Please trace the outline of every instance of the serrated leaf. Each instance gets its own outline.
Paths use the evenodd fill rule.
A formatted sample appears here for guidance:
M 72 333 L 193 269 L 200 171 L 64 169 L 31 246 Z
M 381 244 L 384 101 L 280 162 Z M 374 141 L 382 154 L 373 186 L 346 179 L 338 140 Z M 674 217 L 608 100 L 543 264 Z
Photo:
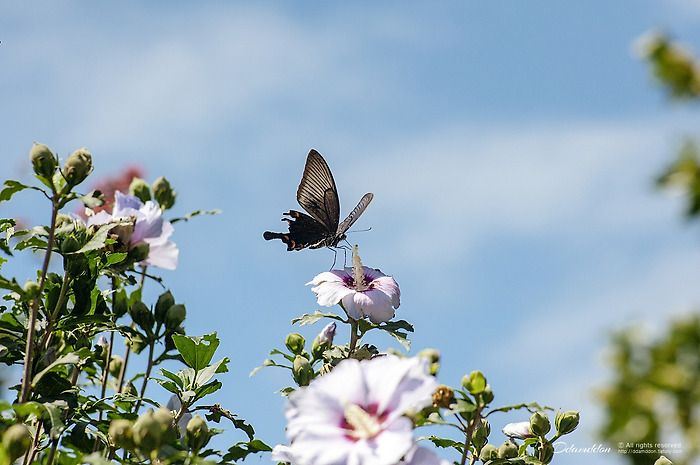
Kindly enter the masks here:
M 199 371 L 196 376 L 194 384 L 195 389 L 205 384 L 213 377 L 215 373 L 224 373 L 229 371 L 226 364 L 230 361 L 228 357 L 224 357 L 224 358 L 217 362 Z
M 462 452 L 463 443 L 455 441 L 450 439 L 433 436 L 430 436 L 426 438 L 437 447 L 442 448 L 455 448 Z
M 6 180 L 4 184 L 6 187 L 0 191 L 0 202 L 5 201 L 9 201 L 13 195 L 25 189 L 31 189 L 38 190 L 43 192 L 42 189 L 32 186 L 25 185 L 17 181 L 11 180 Z
M 185 336 L 177 334 L 173 334 L 172 338 L 175 345 L 186 364 L 195 370 L 198 371 L 208 366 L 219 344 L 219 340 L 215 333 L 207 335 L 201 336 Z
M 175 374 L 169 371 L 162 368 L 161 369 L 161 373 L 168 378 L 173 381 L 180 387 L 184 387 L 184 382 L 182 378 Z
M 116 226 L 132 224 L 130 221 L 117 221 L 115 222 L 111 222 L 100 226 L 91 239 L 79 250 L 71 253 L 72 254 L 78 254 L 101 249 L 105 247 L 109 232 L 111 230 Z
M 102 192 L 98 190 L 94 190 L 84 195 L 77 197 L 85 206 L 91 209 L 104 205 L 104 200 Z
M 198 400 L 218 390 L 222 387 L 222 382 L 215 380 L 210 383 L 199 387 L 195 389 L 195 396 L 193 401 Z
M 317 309 L 313 314 L 305 314 L 301 316 L 303 317 L 292 319 L 292 325 L 298 322 L 301 326 L 309 324 L 313 324 L 323 318 L 330 318 L 335 319 L 339 321 L 343 321 L 343 319 L 337 315 L 331 312 L 324 313 Z
M 154 378 L 155 381 L 159 384 L 165 389 L 172 393 L 176 394 L 180 392 L 180 388 L 179 387 L 175 382 L 171 381 Z
M 550 407 L 546 406 L 541 406 L 535 402 L 530 403 L 525 403 L 517 404 L 506 406 L 501 407 L 490 410 L 485 416 L 487 416 L 494 412 L 507 412 L 511 410 L 527 409 L 531 414 L 537 411 L 544 412 L 548 410 L 550 411 L 554 411 L 554 409 Z
M 127 258 L 128 254 L 129 253 L 112 253 L 106 256 L 106 264 L 107 266 L 122 262 L 123 261 Z

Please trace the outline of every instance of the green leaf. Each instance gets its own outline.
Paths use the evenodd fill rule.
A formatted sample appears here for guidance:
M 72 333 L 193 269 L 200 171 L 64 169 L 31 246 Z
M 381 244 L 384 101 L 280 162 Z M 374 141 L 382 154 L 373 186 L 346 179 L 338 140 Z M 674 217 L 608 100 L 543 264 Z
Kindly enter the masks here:
M 32 186 L 28 186 L 13 180 L 6 180 L 4 184 L 6 187 L 0 191 L 0 202 L 5 201 L 9 201 L 13 195 L 25 189 L 31 189 L 38 190 L 43 192 L 42 189 Z
M 158 383 L 167 390 L 172 393 L 177 394 L 179 393 L 181 389 L 180 388 L 177 384 L 171 381 L 164 380 L 156 378 L 154 378 L 157 383 Z
M 61 357 L 60 357 L 35 376 L 32 381 L 32 387 L 36 387 L 37 384 L 42 377 L 47 373 L 54 371 L 56 371 L 64 365 L 69 364 L 76 364 L 81 361 L 81 357 L 76 353 L 70 353 Z M 82 358 L 84 359 L 88 357 Z
M 41 419 L 50 422 L 49 436 L 53 439 L 57 439 L 66 426 L 62 423 L 63 410 L 67 408 L 66 401 L 58 400 L 50 403 L 40 403 L 35 401 L 31 401 L 20 404 L 12 405 L 18 416 L 26 417 L 32 414 Z
M 24 296 L 24 290 L 22 286 L 15 280 L 17 279 L 13 277 L 11 281 L 4 277 L 0 276 L 0 288 L 9 290 L 17 293 Z
M 77 198 L 87 207 L 91 209 L 104 205 L 104 201 L 102 192 L 98 190 L 94 190 L 86 194 Z
M 218 390 L 222 387 L 222 382 L 215 380 L 210 383 L 199 387 L 195 389 L 195 396 L 192 402 L 200 399 L 207 395 L 208 395 Z
M 265 367 L 270 366 L 278 366 L 287 368 L 291 369 L 291 367 L 277 364 L 274 360 L 270 359 L 266 359 L 261 366 L 254 368 L 249 375 L 249 377 L 251 377 L 260 370 Z
M 212 215 L 221 213 L 221 210 L 217 209 L 213 210 L 208 210 L 206 211 L 198 210 L 188 214 L 183 217 L 175 218 L 170 220 L 170 223 L 175 223 L 179 221 L 187 221 L 192 218 L 196 216 L 203 215 Z
M 161 369 L 161 373 L 168 378 L 173 381 L 180 387 L 184 387 L 184 383 L 182 378 L 175 374 L 169 371 L 162 368 Z
M 229 448 L 228 452 L 223 456 L 223 460 L 229 462 L 237 462 L 244 459 L 247 456 L 252 453 L 265 452 L 270 452 L 272 449 L 262 441 L 256 439 L 249 442 L 240 442 Z
M 505 406 L 490 410 L 489 413 L 485 414 L 484 418 L 494 412 L 507 412 L 511 410 L 515 410 L 526 409 L 531 413 L 537 412 L 537 411 L 541 412 L 550 411 L 554 411 L 554 409 L 550 407 L 546 406 L 541 406 L 535 402 L 530 403 L 524 403 Z
M 437 447 L 442 448 L 455 448 L 461 452 L 463 449 L 463 443 L 455 441 L 450 439 L 437 437 L 435 436 L 431 436 L 426 438 L 431 442 Z
M 229 371 L 226 364 L 230 361 L 228 357 L 224 357 L 224 358 L 217 362 L 199 371 L 196 376 L 194 384 L 194 387 L 197 388 L 205 384 L 213 377 L 215 373 L 224 373 Z
M 115 226 L 132 224 L 130 221 L 117 221 L 100 226 L 99 228 L 90 240 L 80 249 L 72 254 L 78 254 L 101 249 L 105 247 L 109 231 L 115 227 Z
M 317 309 L 313 314 L 305 314 L 301 316 L 303 317 L 293 319 L 291 324 L 296 324 L 298 321 L 300 325 L 314 324 L 319 320 L 325 317 L 335 319 L 339 321 L 344 321 L 342 318 L 331 312 L 324 313 Z
M 125 260 L 128 254 L 129 253 L 112 253 L 106 256 L 106 264 L 107 266 L 119 263 Z
M 196 371 L 201 370 L 209 365 L 215 351 L 219 344 L 219 340 L 215 333 L 207 335 L 201 336 L 186 336 L 175 334 L 172 337 L 174 343 L 186 364 Z

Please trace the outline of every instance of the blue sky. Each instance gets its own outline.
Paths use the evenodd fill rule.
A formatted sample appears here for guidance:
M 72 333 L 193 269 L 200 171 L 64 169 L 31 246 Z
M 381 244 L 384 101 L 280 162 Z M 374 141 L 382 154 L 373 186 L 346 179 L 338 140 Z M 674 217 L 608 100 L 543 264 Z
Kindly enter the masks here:
M 634 40 L 652 28 L 665 28 L 691 46 L 700 44 L 700 9 L 693 1 L 383 2 L 5 2 L 0 5 L 0 151 L 3 177 L 30 181 L 27 155 L 33 141 L 44 142 L 63 157 L 84 145 L 93 153 L 96 177 L 109 175 L 129 164 L 142 164 L 150 181 L 165 174 L 179 191 L 174 217 L 199 209 L 221 209 L 223 214 L 178 224 L 173 238 L 181 249 L 179 270 L 162 274 L 178 300 L 187 304 L 189 334 L 220 333 L 220 354 L 233 360 L 216 400 L 253 423 L 262 439 L 271 444 L 284 441 L 283 401 L 274 391 L 289 384 L 286 372 L 268 369 L 248 378 L 273 347 L 281 347 L 292 318 L 319 308 L 305 283 L 330 266 L 334 254 L 325 250 L 288 253 L 280 242 L 264 242 L 261 232 L 281 228 L 281 213 L 296 206 L 295 193 L 309 148 L 320 150 L 334 173 L 345 214 L 366 191 L 375 193 L 374 201 L 355 225 L 349 241 L 359 244 L 363 262 L 394 276 L 402 288 L 402 304 L 396 316 L 414 323 L 413 352 L 432 346 L 443 354 L 440 382 L 455 385 L 471 370 L 482 369 L 494 389 L 497 405 L 534 401 L 557 408 L 581 410 L 582 426 L 568 441 L 583 448 L 600 442 L 592 434 L 600 419 L 592 391 L 610 376 L 604 365 L 607 335 L 626 324 L 643 323 L 650 334 L 699 303 L 696 282 L 700 252 L 697 229 L 682 223 L 682 199 L 655 191 L 652 182 L 686 136 L 696 134 L 700 111 L 668 103 L 634 52 Z M 42 218 L 42 199 L 27 193 L 0 211 Z M 505 423 L 526 418 L 507 414 L 491 421 L 495 432 Z M 557 461 L 588 464 L 590 455 L 571 454 Z M 614 452 L 593 458 L 599 463 L 622 463 Z M 381 348 L 397 346 L 387 337 L 368 340 Z M 311 341 L 322 325 L 300 330 Z

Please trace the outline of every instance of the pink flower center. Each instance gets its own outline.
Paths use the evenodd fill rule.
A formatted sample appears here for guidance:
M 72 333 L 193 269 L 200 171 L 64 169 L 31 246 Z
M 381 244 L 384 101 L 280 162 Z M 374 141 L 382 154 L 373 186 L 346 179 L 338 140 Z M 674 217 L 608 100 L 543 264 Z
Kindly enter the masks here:
M 359 276 L 359 279 L 355 279 L 355 277 L 351 276 L 347 276 L 343 278 L 343 282 L 345 286 L 357 292 L 362 292 L 373 289 L 374 287 L 373 281 L 363 274 Z
M 377 405 L 371 405 L 366 409 L 356 404 L 349 404 L 344 411 L 344 418 L 341 427 L 347 430 L 346 437 L 354 442 L 363 439 L 370 439 L 378 435 L 382 430 L 382 423 L 385 415 L 378 415 L 377 409 Z

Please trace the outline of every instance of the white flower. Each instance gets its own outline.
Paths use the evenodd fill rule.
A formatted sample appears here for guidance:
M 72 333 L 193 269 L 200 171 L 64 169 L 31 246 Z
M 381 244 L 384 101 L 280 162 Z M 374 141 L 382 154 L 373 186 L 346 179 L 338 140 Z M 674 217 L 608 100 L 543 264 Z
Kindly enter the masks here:
M 530 421 L 525 421 L 521 422 L 510 423 L 504 426 L 502 430 L 503 433 L 510 438 L 521 439 L 532 438 L 534 436 L 530 430 Z
M 148 201 L 144 204 L 136 197 L 116 191 L 114 207 L 111 215 L 105 211 L 101 211 L 87 219 L 87 226 L 107 224 L 123 218 L 135 218 L 134 229 L 130 239 L 130 248 L 141 242 L 149 244 L 149 252 L 147 258 L 139 263 L 144 266 L 155 266 L 165 269 L 174 270 L 178 263 L 178 250 L 176 244 L 168 239 L 174 230 L 172 224 L 162 218 L 160 209 L 153 201 Z
M 391 277 L 385 275 L 378 270 L 363 266 L 360 280 L 352 275 L 352 268 L 347 267 L 343 270 L 333 270 L 321 273 L 314 277 L 312 281 L 306 284 L 317 285 L 311 289 L 317 296 L 318 305 L 329 307 L 340 303 L 350 318 L 358 320 L 364 316 L 369 318 L 374 323 L 389 321 L 395 315 L 395 310 L 400 304 L 400 292 L 397 282 Z
M 423 447 L 416 447 L 407 453 L 405 457 L 399 463 L 399 465 L 451 465 L 452 463 L 439 457 L 431 450 Z
M 428 374 L 428 361 L 422 358 L 402 359 L 393 355 L 386 355 L 362 362 L 350 359 L 343 361 L 330 372 L 290 395 L 285 411 L 288 420 L 287 433 L 290 440 L 290 446 L 277 446 L 275 457 L 288 457 L 299 465 L 395 465 L 415 447 L 412 420 L 403 414 L 419 410 L 432 404 L 432 394 L 438 386 L 435 378 Z

